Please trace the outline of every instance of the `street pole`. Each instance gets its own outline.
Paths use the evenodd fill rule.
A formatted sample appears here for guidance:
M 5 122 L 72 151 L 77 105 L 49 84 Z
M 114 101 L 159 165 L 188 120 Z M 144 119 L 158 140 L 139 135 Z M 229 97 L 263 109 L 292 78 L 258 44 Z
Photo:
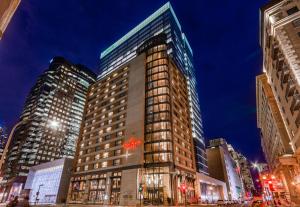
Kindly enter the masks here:
M 38 201 L 38 197 L 40 192 L 38 191 L 40 191 L 40 187 L 44 185 L 42 184 L 40 184 L 38 190 L 36 194 L 35 205 L 36 205 Z
M 140 207 L 142 203 L 142 197 L 143 187 L 141 183 L 139 185 L 139 189 L 138 189 L 140 196 L 139 194 L 140 202 Z

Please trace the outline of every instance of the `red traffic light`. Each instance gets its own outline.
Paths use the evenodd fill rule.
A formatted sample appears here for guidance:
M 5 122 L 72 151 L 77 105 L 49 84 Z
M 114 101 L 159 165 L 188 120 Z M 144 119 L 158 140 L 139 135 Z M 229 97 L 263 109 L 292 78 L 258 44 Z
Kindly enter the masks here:
M 185 184 L 181 184 L 180 189 L 181 192 L 184 193 L 186 192 L 187 188 Z

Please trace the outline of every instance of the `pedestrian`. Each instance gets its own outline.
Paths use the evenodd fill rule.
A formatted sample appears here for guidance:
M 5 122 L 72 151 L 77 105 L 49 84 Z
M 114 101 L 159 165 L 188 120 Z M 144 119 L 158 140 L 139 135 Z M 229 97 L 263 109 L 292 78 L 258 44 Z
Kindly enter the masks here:
M 16 207 L 18 204 L 18 196 L 15 196 L 14 199 L 11 200 L 7 205 L 7 207 Z

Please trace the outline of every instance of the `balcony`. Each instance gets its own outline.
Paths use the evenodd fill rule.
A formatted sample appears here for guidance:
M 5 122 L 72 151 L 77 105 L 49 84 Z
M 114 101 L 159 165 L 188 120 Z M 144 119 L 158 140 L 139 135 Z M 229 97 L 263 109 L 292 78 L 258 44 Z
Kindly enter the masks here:
M 285 67 L 281 74 L 281 83 L 284 84 L 288 82 L 289 76 L 289 71 L 287 67 Z
M 279 59 L 276 63 L 276 68 L 277 72 L 283 71 L 282 70 L 285 64 L 284 61 L 283 57 L 282 59 Z
M 300 106 L 300 95 L 298 94 L 294 94 L 293 97 L 290 109 L 292 113 L 292 115 L 295 111 L 299 110 Z
M 276 60 L 278 57 L 279 52 L 280 52 L 278 47 L 279 46 L 275 45 L 272 50 L 271 52 L 271 56 L 273 60 Z
M 295 81 L 293 79 L 289 79 L 288 82 L 286 89 L 286 95 L 285 93 L 286 98 L 292 96 L 294 94 L 295 90 Z

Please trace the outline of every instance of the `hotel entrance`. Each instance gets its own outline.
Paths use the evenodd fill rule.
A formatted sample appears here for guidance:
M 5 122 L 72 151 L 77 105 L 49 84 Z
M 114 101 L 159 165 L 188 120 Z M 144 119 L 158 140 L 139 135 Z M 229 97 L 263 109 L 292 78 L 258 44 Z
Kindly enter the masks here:
M 153 173 L 153 169 L 149 170 L 148 168 L 148 173 L 144 175 L 143 180 L 143 201 L 145 205 L 162 205 L 166 204 L 167 201 L 169 196 L 168 196 L 170 192 L 167 192 L 168 190 L 166 186 L 169 186 L 169 174 L 161 172 L 160 173 L 158 169 L 154 170 L 155 173 Z
M 147 188 L 145 193 L 144 194 L 144 204 L 155 205 L 163 205 L 164 198 L 163 187 L 158 187 L 160 188 Z

